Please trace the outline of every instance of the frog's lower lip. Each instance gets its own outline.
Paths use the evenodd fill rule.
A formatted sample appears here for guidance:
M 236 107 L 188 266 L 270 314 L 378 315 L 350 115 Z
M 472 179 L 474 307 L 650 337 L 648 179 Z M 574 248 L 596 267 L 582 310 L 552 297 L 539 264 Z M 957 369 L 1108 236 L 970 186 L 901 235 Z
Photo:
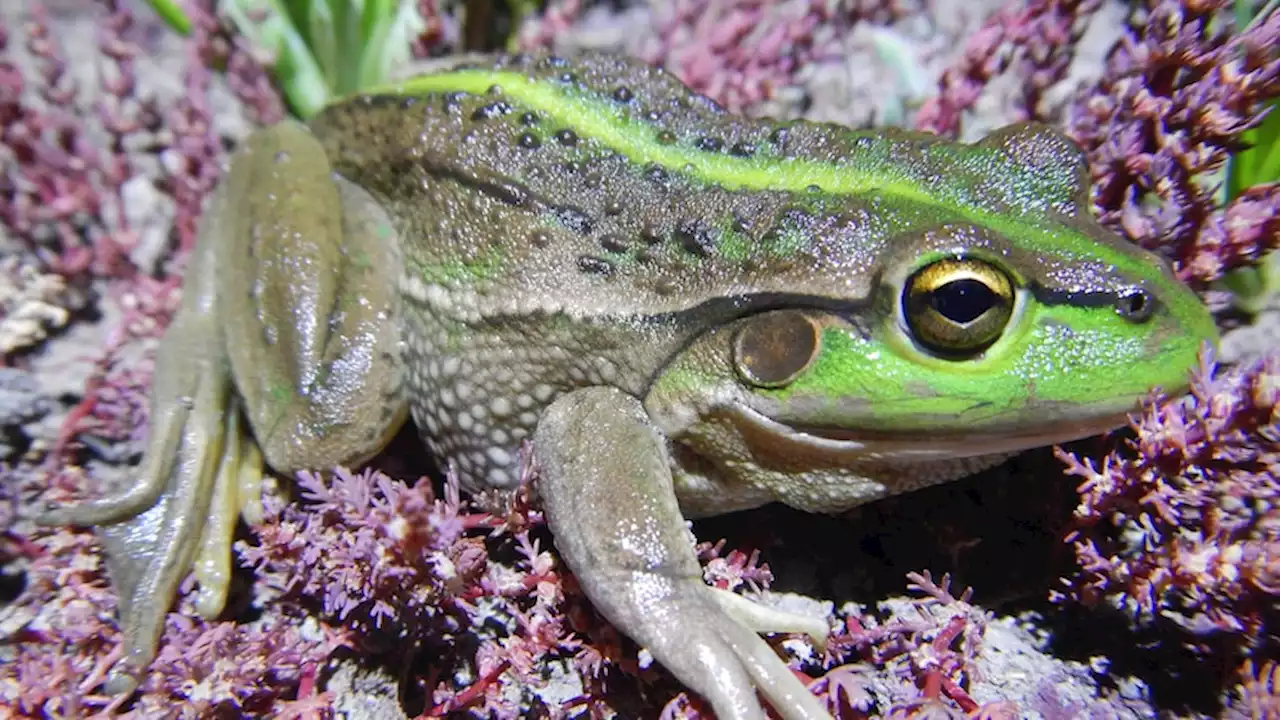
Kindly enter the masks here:
M 939 430 L 915 432 L 910 434 L 868 430 L 792 425 L 773 420 L 752 409 L 739 406 L 736 414 L 741 420 L 778 439 L 791 441 L 821 451 L 863 456 L 875 455 L 900 459 L 932 460 L 1017 452 L 1031 448 L 1068 442 L 1098 435 L 1125 425 L 1129 417 L 1129 411 L 1079 418 L 1066 418 L 1051 424 L 993 425 L 967 430 Z

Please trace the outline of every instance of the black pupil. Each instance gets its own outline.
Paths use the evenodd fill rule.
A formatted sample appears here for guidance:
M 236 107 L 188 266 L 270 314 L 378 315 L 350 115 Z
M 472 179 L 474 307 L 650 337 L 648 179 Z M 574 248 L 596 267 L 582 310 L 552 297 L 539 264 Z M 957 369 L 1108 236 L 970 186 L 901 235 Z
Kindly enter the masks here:
M 992 307 L 996 301 L 995 295 L 987 285 L 975 279 L 962 279 L 949 282 L 930 293 L 932 306 L 936 311 L 955 323 L 962 324 L 972 322 Z
M 1122 312 L 1129 314 L 1139 314 L 1145 309 L 1146 301 L 1145 293 L 1135 292 L 1121 298 L 1120 305 Z

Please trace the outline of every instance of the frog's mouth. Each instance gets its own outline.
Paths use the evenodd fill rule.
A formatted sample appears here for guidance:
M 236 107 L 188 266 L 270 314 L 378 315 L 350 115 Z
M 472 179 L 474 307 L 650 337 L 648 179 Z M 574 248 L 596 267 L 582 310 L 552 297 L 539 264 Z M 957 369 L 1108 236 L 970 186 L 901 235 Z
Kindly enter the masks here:
M 1048 423 L 994 424 L 958 430 L 920 430 L 891 432 L 853 428 L 841 428 L 804 424 L 790 424 L 773 419 L 747 406 L 734 405 L 731 415 L 744 435 L 773 444 L 796 444 L 798 450 L 861 457 L 878 457 L 924 461 L 1014 453 L 1037 447 L 1069 442 L 1098 435 L 1123 426 L 1128 422 L 1129 410 L 1085 417 L 1067 417 Z

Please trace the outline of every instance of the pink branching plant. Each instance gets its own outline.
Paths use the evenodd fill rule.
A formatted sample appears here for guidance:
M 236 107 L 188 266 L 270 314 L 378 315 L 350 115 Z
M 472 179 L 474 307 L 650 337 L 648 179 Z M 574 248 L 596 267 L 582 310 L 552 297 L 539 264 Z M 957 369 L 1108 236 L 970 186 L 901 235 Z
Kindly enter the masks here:
M 1280 717 L 1280 664 L 1273 662 L 1267 662 L 1257 665 L 1250 661 L 1245 663 L 1240 672 L 1241 682 L 1227 700 L 1225 710 L 1221 717 L 1225 720 L 1251 720 Z
M 100 695 L 96 689 L 119 656 L 119 634 L 114 623 L 116 598 L 106 584 L 97 543 L 89 533 L 63 530 L 33 536 L 26 571 L 27 586 L 21 597 L 6 610 L 6 635 L 0 649 L 0 708 L 12 709 L 24 717 L 71 717 L 120 708 L 128 698 Z M 161 650 L 127 716 L 141 718 L 161 716 L 178 700 L 195 714 L 234 711 L 253 713 L 268 710 L 274 701 L 294 693 L 302 670 L 322 661 L 347 640 L 341 633 L 321 625 L 313 632 L 304 632 L 302 618 L 278 612 L 249 627 L 232 622 L 208 622 L 195 618 L 191 607 L 184 605 L 182 612 L 169 614 Z
M 963 113 L 971 109 L 989 82 L 1013 66 L 1022 83 L 1019 101 L 1010 120 L 1033 120 L 1045 122 L 1056 119 L 1056 112 L 1043 106 L 1044 92 L 1065 77 L 1086 23 L 1102 3 L 1098 0 L 1014 0 L 989 18 L 979 30 L 970 37 L 959 60 L 944 73 L 940 81 L 938 94 L 926 101 L 916 115 L 916 128 L 952 137 L 959 134 Z
M 95 144 L 74 108 L 81 92 L 70 75 L 57 39 L 51 35 L 43 8 L 36 6 L 22 32 L 26 50 L 40 68 L 36 77 L 23 77 L 10 60 L 0 70 L 0 146 L 5 156 L 0 181 L 0 220 L 28 245 L 47 270 L 85 283 L 87 276 L 126 277 L 134 271 L 127 254 L 138 241 L 123 212 L 121 188 L 133 173 L 122 151 L 123 137 L 150 123 L 149 108 L 140 105 L 133 114 L 124 113 L 120 100 L 130 94 L 133 82 L 132 49 L 121 37 L 131 22 L 127 11 L 113 11 L 101 30 L 104 64 L 100 100 L 93 112 L 108 138 L 106 149 Z M 11 39 L 7 28 L 0 32 L 0 52 L 5 52 Z
M 975 678 L 975 662 L 990 614 L 969 603 L 971 591 L 967 589 L 957 598 L 950 593 L 950 577 L 944 576 L 939 584 L 926 572 L 908 574 L 911 589 L 923 593 L 924 597 L 914 601 L 917 618 L 897 618 L 882 625 L 869 617 L 846 616 L 844 628 L 829 640 L 828 654 L 842 659 L 833 677 L 825 681 L 829 705 L 856 711 L 867 702 L 855 682 L 861 673 L 848 667 L 849 657 L 855 656 L 876 667 L 884 667 L 896 676 L 919 689 L 919 694 L 895 705 L 889 712 L 909 716 L 926 707 L 949 703 L 968 714 L 981 706 L 969 695 L 967 687 Z
M 1074 103 L 1068 113 L 1067 131 L 1087 151 L 1092 174 L 1092 200 L 1103 221 L 1144 246 L 1166 254 L 1183 280 L 1202 288 L 1231 269 L 1253 261 L 1266 249 L 1280 247 L 1280 184 L 1259 185 L 1223 207 L 1214 174 L 1220 171 L 1231 154 L 1242 149 L 1241 134 L 1262 122 L 1268 102 L 1280 96 L 1280 13 L 1275 12 L 1246 29 L 1235 28 L 1228 20 L 1229 0 L 1152 0 L 1144 12 L 1136 14 L 1118 45 L 1110 51 L 1102 79 Z
M 1275 608 L 1280 596 L 1280 490 L 1275 469 L 1280 466 L 1280 432 L 1276 431 L 1280 392 L 1280 353 L 1275 353 L 1231 371 L 1218 370 L 1207 354 L 1195 376 L 1189 401 L 1182 403 L 1150 403 L 1130 423 L 1136 435 L 1098 463 L 1059 449 L 1070 474 L 1081 478 L 1081 502 L 1075 513 L 1076 526 L 1067 537 L 1077 555 L 1081 571 L 1067 581 L 1060 597 L 1092 605 L 1107 602 L 1143 622 L 1171 621 L 1183 630 L 1187 646 L 1218 652 L 1224 640 L 1239 653 L 1256 657 L 1275 656 Z
M 839 59 L 843 53 L 843 37 L 858 21 L 887 22 L 908 12 L 897 0 L 861 0 L 834 4 L 799 0 L 772 1 L 760 0 L 734 0 L 726 4 L 701 0 L 678 0 L 651 5 L 650 21 L 629 34 L 625 46 L 629 53 L 671 71 L 683 82 L 733 112 L 743 112 L 774 96 L 777 90 L 794 84 L 797 74 L 808 65 Z M 586 6 L 579 0 L 556 0 L 542 14 L 526 20 L 519 35 L 519 46 L 525 50 L 548 46 L 576 22 Z

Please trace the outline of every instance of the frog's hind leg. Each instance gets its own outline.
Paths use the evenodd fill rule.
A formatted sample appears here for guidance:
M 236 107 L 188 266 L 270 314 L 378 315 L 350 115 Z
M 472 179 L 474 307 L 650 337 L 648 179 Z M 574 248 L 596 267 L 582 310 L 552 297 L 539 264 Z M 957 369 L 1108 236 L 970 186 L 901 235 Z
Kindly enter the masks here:
M 395 245 L 384 216 L 368 196 L 331 173 L 317 144 L 302 126 L 288 123 L 256 133 L 237 153 L 207 209 L 185 278 L 183 303 L 159 347 L 151 394 L 151 423 L 143 461 L 132 486 L 115 496 L 49 512 L 42 522 L 99 526 L 111 579 L 118 592 L 123 655 L 106 687 L 109 692 L 130 692 L 155 655 L 165 615 L 183 578 L 193 569 L 200 586 L 196 607 L 208 617 L 223 609 L 230 575 L 230 547 L 237 514 L 252 523 L 261 517 L 260 492 L 264 458 L 281 473 L 355 462 L 376 452 L 406 416 L 398 392 L 399 370 L 391 275 L 387 275 Z
M 131 486 L 114 495 L 52 510 L 39 519 L 42 523 L 95 526 L 104 544 L 107 569 L 118 594 L 118 614 L 123 641 L 123 656 L 106 687 L 111 692 L 130 692 L 154 655 L 166 612 L 193 559 L 215 489 L 212 480 L 216 469 L 225 462 L 227 419 L 232 413 L 232 381 L 218 323 L 213 239 L 223 234 L 227 194 L 222 188 L 214 195 L 188 268 L 183 301 L 158 348 L 150 399 L 150 425 L 142 462 Z

